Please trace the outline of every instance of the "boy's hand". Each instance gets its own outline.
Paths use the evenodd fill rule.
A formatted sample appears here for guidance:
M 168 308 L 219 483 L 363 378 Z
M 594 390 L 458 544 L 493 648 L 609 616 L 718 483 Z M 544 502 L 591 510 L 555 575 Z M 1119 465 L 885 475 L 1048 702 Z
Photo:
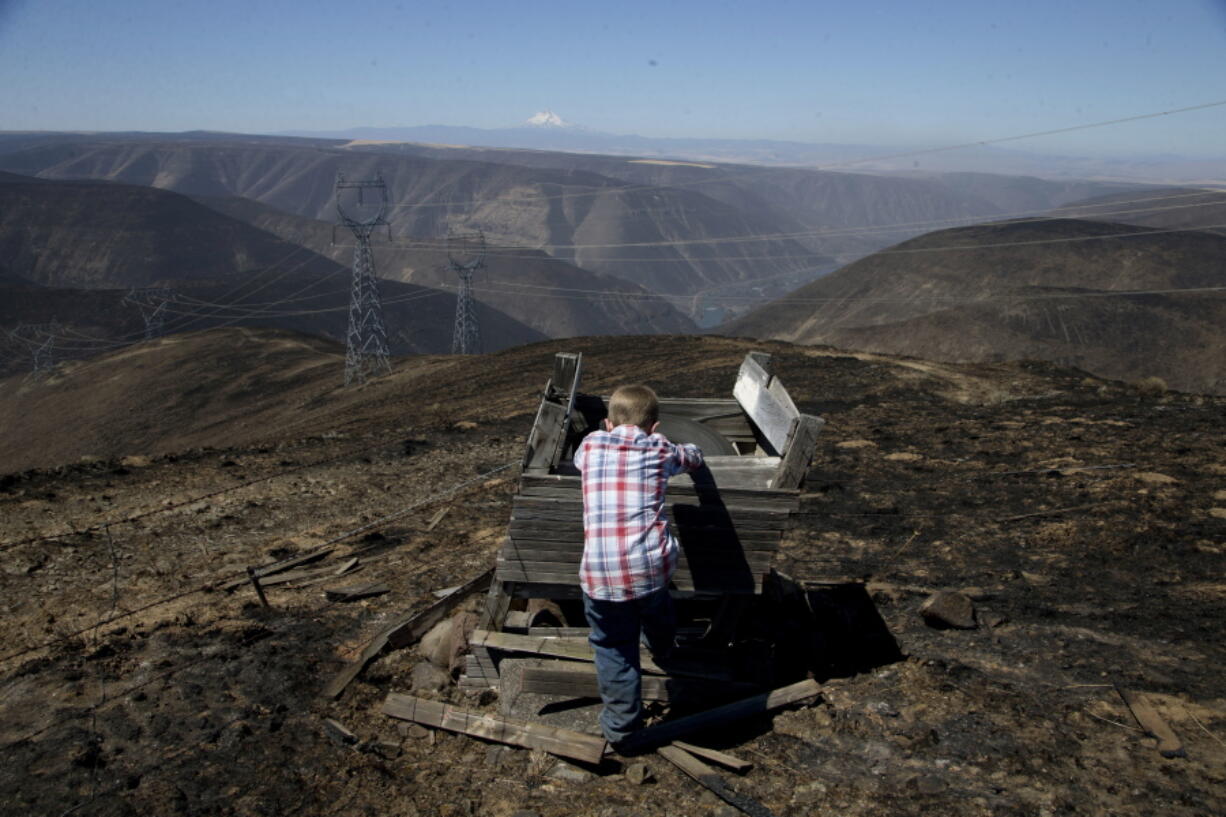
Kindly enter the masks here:
M 603 419 L 603 427 L 606 432 L 611 432 L 614 428 L 608 418 Z
M 651 427 L 649 434 L 656 434 L 660 424 L 657 420 Z

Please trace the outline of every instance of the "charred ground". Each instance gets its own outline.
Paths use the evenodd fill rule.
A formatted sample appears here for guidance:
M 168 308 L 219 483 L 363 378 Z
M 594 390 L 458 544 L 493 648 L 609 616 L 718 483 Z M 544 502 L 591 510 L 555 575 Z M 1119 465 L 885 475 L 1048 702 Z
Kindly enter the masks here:
M 904 658 L 848 675 L 834 615 L 823 699 L 722 738 L 757 767 L 733 784 L 781 814 L 1220 814 L 1226 789 L 1226 687 L 1221 679 L 1226 537 L 1226 399 L 1149 391 L 1037 363 L 966 366 L 720 338 L 607 338 L 538 344 L 483 358 L 416 358 L 399 361 L 391 378 L 345 393 L 308 343 L 295 352 L 269 334 L 270 359 L 246 354 L 219 370 L 255 386 L 228 395 L 254 422 L 209 407 L 164 423 L 114 405 L 104 427 L 78 426 L 83 443 L 0 478 L 4 652 L 0 657 L 3 813 L 164 814 L 514 814 L 709 814 L 722 808 L 663 763 L 647 758 L 659 782 L 636 788 L 616 774 L 571 783 L 550 777 L 550 759 L 439 733 L 434 740 L 401 734 L 377 709 L 386 692 L 407 689 L 415 651 L 395 652 L 375 662 L 335 705 L 316 697 L 321 686 L 381 623 L 489 566 L 508 515 L 513 471 L 488 472 L 517 459 L 554 351 L 584 352 L 587 391 L 603 392 L 624 379 L 644 380 L 666 395 L 726 396 L 745 351 L 765 347 L 800 408 L 828 419 L 805 490 L 800 524 L 787 536 L 780 567 L 798 578 L 861 576 Z M 250 590 L 206 590 L 250 565 L 298 552 L 470 480 L 437 528 L 424 529 L 443 502 L 433 501 L 338 548 L 362 555 L 361 581 L 384 581 L 393 593 L 349 605 L 325 603 L 319 586 L 269 589 L 272 612 L 262 611 Z M 1146 691 L 1187 747 L 1187 759 L 1162 759 L 1130 719 L 1112 684 Z M 916 614 L 926 591 L 963 588 L 978 601 L 981 627 L 972 631 L 932 630 Z M 382 738 L 400 749 L 365 753 L 331 743 L 320 724 L 336 717 L 365 739 Z M 100 360 L 82 364 L 57 386 L 62 401 L 86 401 Z M 301 356 L 293 384 L 260 372 Z M 452 690 L 441 695 L 469 706 L 496 706 Z M 29 432 L 23 444 L 35 452 L 51 441 Z

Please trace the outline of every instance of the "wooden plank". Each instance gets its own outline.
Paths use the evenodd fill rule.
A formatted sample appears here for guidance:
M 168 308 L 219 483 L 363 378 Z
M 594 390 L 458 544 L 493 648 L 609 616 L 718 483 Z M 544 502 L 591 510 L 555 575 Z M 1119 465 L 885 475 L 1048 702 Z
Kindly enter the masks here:
M 676 571 L 682 575 L 692 574 L 696 571 L 725 571 L 731 574 L 748 571 L 752 573 L 756 570 L 764 572 L 770 569 L 773 559 L 773 554 L 766 552 L 753 552 L 734 556 L 702 558 L 691 560 L 682 556 Z M 580 562 L 580 557 L 577 553 L 573 558 L 563 558 L 559 560 L 529 560 L 518 556 L 498 557 L 496 562 L 500 569 L 504 566 L 511 570 L 530 572 L 558 573 L 572 571 L 577 579 Z M 538 555 L 552 555 L 558 552 L 543 552 Z
M 442 703 L 397 693 L 389 693 L 381 709 L 385 715 L 501 743 L 543 750 L 553 754 L 597 765 L 602 759 L 605 748 L 605 739 L 579 732 L 470 711 Z
M 770 566 L 778 552 L 778 547 L 763 543 L 754 543 L 750 546 L 723 546 L 704 543 L 682 548 L 680 553 L 683 567 L 725 564 L 735 565 L 742 562 L 748 564 Z M 500 550 L 496 557 L 501 562 L 513 563 L 526 562 L 553 562 L 577 567 L 581 559 L 583 550 L 582 544 L 551 541 L 526 540 L 514 541 Z
M 322 577 L 332 578 L 340 574 L 335 566 L 330 567 L 286 572 L 260 579 L 260 584 L 264 587 L 307 580 Z M 357 565 L 357 559 L 352 559 L 353 565 L 349 570 L 355 570 Z M 348 561 L 342 568 L 350 563 Z
M 254 575 L 258 578 L 276 574 L 294 567 L 320 559 L 331 553 L 336 548 L 332 546 L 327 546 L 302 554 L 259 567 L 253 569 Z M 220 589 L 227 590 L 232 590 L 249 582 L 249 578 L 245 575 L 241 578 L 232 580 L 219 585 Z M 263 585 L 269 582 L 262 582 Z
M 450 510 L 450 506 L 445 506 L 434 513 L 428 523 L 425 529 L 426 532 L 430 532 L 437 526 Z
M 677 590 L 716 594 L 732 593 L 743 594 L 757 594 L 761 589 L 763 574 L 767 571 L 764 567 L 758 570 L 748 569 L 732 569 L 724 570 L 706 569 L 700 570 L 697 576 L 690 570 L 679 569 L 672 577 L 672 584 Z M 501 581 L 511 583 L 546 584 L 579 586 L 578 567 L 560 566 L 554 570 L 548 570 L 538 566 L 522 566 L 512 563 L 498 562 L 496 576 Z
M 661 756 L 697 782 L 731 805 L 752 817 L 773 817 L 773 812 L 757 801 L 733 791 L 715 770 L 683 749 L 673 745 L 659 747 L 657 751 Z
M 390 592 L 390 588 L 386 584 L 378 583 L 370 583 L 340 588 L 324 589 L 324 595 L 328 600 L 338 602 L 347 602 L 384 594 Z
M 697 504 L 690 497 L 666 498 L 665 509 L 671 518 L 679 524 L 710 524 L 730 522 L 738 527 L 783 529 L 789 526 L 790 516 L 788 511 L 730 506 Z M 570 522 L 582 524 L 582 504 L 580 500 L 553 498 L 515 496 L 512 501 L 512 520 L 539 519 Z
M 339 696 L 347 686 L 364 668 L 374 658 L 386 648 L 399 649 L 416 640 L 458 606 L 471 592 L 492 580 L 493 572 L 492 568 L 461 585 L 450 595 L 435 602 L 423 610 L 409 615 L 393 622 L 381 630 L 369 641 L 355 660 L 344 667 L 323 689 L 321 696 L 334 699 Z
M 1166 722 L 1154 709 L 1143 693 L 1127 690 L 1117 686 L 1116 690 L 1127 705 L 1137 722 L 1144 730 L 1158 741 L 1158 751 L 1165 758 L 1186 757 L 1186 752 L 1180 740 Z
M 714 504 L 730 507 L 741 507 L 766 510 L 776 509 L 793 511 L 798 507 L 799 491 L 784 489 L 753 489 L 734 487 L 696 486 L 691 483 L 670 485 L 669 490 L 671 501 L 675 502 L 682 498 L 698 498 L 702 504 Z M 521 494 L 528 496 L 554 497 L 563 499 L 580 497 L 580 476 L 537 473 L 521 475 L 520 482 Z M 745 457 L 741 459 L 761 459 Z
M 557 661 L 550 667 L 524 667 L 521 691 L 543 694 L 581 698 L 598 698 L 599 694 L 594 665 L 567 661 Z M 667 676 L 643 675 L 641 688 L 643 699 L 659 701 L 728 698 L 738 690 L 742 692 L 752 690 L 754 685 L 742 682 L 722 681 L 716 682 Z
M 794 489 L 799 488 L 804 478 L 816 449 L 817 437 L 825 421 L 821 418 L 810 415 L 801 415 L 797 420 L 788 442 L 784 457 L 771 484 L 771 488 Z
M 789 396 L 784 402 L 779 398 L 779 390 L 772 392 L 769 388 L 771 377 L 748 355 L 740 369 L 733 393 L 753 424 L 763 436 L 769 445 L 768 454 L 779 454 L 785 451 L 789 431 L 797 413 Z
M 586 638 L 544 638 L 481 630 L 473 630 L 469 644 L 508 652 L 546 656 L 590 663 L 594 662 L 594 650 Z M 640 664 L 643 671 L 659 675 L 669 674 L 693 678 L 703 678 L 722 681 L 731 679 L 727 672 L 718 668 L 693 666 L 683 659 L 671 660 L 668 673 L 653 661 L 645 649 L 640 654 Z
M 580 387 L 582 372 L 582 353 L 577 353 L 555 353 L 552 381 L 561 394 L 567 395 L 572 398 L 570 402 L 573 408 L 573 399 Z
M 709 710 L 651 726 L 635 733 L 634 740 L 636 748 L 663 745 L 693 733 L 764 713 L 813 698 L 822 692 L 820 686 L 810 679 Z
M 695 756 L 718 764 L 739 773 L 746 773 L 754 767 L 752 763 L 720 751 L 679 741 L 673 741 L 670 745 L 680 748 Z
M 555 456 L 565 437 L 567 414 L 566 406 L 552 402 L 543 398 L 534 424 L 529 434 L 528 442 L 522 468 L 548 470 L 557 464 Z

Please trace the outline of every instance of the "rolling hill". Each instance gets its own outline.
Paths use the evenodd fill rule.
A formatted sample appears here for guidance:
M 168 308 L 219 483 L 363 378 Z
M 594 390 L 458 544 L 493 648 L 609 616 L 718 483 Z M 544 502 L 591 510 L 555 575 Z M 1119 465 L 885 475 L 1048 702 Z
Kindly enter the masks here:
M 1159 229 L 1195 230 L 1226 236 L 1226 191 L 1198 188 L 1155 188 L 1142 195 L 1120 194 L 1093 197 L 1066 205 L 1059 211 L 1064 217 L 1132 224 Z
M 105 182 L 71 182 L 28 179 L 10 174 L 0 180 L 0 255 L 6 260 L 0 280 L 0 329 L 57 321 L 61 326 L 53 347 L 55 359 L 77 359 L 143 339 L 144 323 L 137 308 L 123 304 L 128 289 L 156 286 L 170 292 L 163 331 L 173 333 L 226 325 L 279 327 L 344 341 L 347 328 L 350 268 L 180 195 L 166 190 Z M 455 306 L 454 293 L 397 281 L 381 282 L 389 344 L 393 355 L 450 350 Z M 491 351 L 547 337 L 484 303 L 478 306 L 485 350 Z M 0 372 L 20 371 L 31 364 L 26 349 L 5 339 Z
M 1102 376 L 1130 379 L 1156 375 L 1180 390 L 1226 392 L 1226 300 L 1219 289 L 1226 285 L 1226 238 L 1202 232 L 1137 233 L 1137 227 L 1088 221 L 1048 220 L 1001 223 L 941 231 L 908 241 L 854 263 L 720 328 L 720 332 L 956 361 L 1038 358 L 1074 365 Z
M 334 219 L 333 183 L 339 170 L 352 179 L 382 174 L 392 195 L 394 235 L 435 241 L 451 228 L 482 229 L 493 243 L 538 249 L 587 269 L 614 275 L 662 293 L 691 294 L 705 288 L 828 265 L 830 260 L 779 233 L 771 214 L 718 201 L 695 189 L 636 186 L 586 170 L 554 170 L 458 159 L 440 160 L 289 139 L 282 142 L 204 135 L 159 141 L 102 135 L 93 142 L 48 136 L 42 141 L 0 139 L 0 169 L 56 179 L 102 179 L 163 188 L 190 195 L 249 198 L 296 215 L 330 221 Z M 699 237 L 704 243 L 675 244 Z
M 494 249 L 487 255 L 485 268 L 476 275 L 474 297 L 550 338 L 589 335 L 661 333 L 688 333 L 696 330 L 695 324 L 665 298 L 657 297 L 640 286 L 617 277 L 589 271 L 539 251 Z M 352 262 L 352 240 L 344 229 L 333 230 L 333 224 L 287 213 L 249 199 L 200 197 L 200 203 L 347 265 Z M 436 241 L 392 245 L 378 239 L 371 246 L 380 277 L 447 290 L 454 290 L 458 281 L 448 267 L 447 254 Z

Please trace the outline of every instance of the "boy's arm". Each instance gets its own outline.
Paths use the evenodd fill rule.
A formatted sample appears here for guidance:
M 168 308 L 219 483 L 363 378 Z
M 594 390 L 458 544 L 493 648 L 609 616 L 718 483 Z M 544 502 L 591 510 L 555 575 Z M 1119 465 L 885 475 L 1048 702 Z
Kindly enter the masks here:
M 704 462 L 702 451 L 697 445 L 689 443 L 674 444 L 674 455 L 677 466 L 677 472 L 690 472 L 702 467 Z

